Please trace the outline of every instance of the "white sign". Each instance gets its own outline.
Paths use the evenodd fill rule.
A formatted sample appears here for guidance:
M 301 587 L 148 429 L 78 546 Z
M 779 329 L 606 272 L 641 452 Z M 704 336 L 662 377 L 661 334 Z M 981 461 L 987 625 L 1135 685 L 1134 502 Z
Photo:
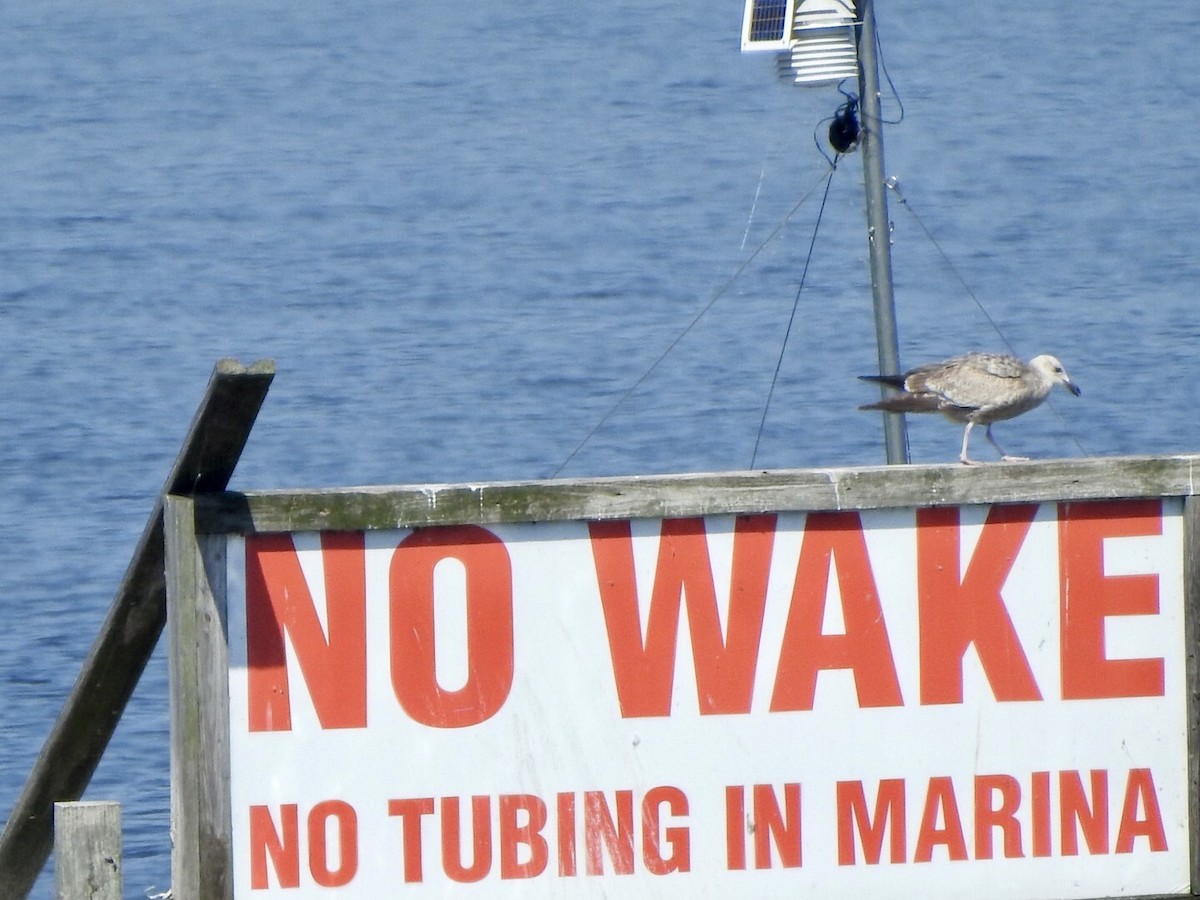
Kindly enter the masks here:
M 1189 851 L 1182 502 L 1153 500 L 512 525 L 228 538 L 232 798 L 236 897 L 612 897 L 696 898 L 765 897 L 1080 898 L 1189 891 Z

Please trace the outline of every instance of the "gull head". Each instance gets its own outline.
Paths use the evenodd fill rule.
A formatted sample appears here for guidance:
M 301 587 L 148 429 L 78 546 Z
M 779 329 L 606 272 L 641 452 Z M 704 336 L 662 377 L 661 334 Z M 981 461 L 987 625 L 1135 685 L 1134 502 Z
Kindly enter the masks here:
M 1057 358 L 1051 355 L 1040 355 L 1030 360 L 1030 367 L 1036 370 L 1046 379 L 1052 383 L 1060 383 L 1075 396 L 1081 395 L 1081 389 L 1070 378 L 1062 364 Z

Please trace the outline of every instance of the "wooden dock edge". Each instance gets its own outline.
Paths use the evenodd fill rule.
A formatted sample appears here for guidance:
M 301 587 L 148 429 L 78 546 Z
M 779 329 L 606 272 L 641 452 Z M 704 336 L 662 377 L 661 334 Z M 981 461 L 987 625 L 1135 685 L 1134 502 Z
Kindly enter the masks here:
M 669 518 L 734 513 L 839 510 L 1171 496 L 1192 496 L 1200 468 L 1200 454 L 1179 456 L 1091 458 L 983 465 L 914 465 L 498 482 L 469 485 L 367 486 L 319 490 L 210 493 L 196 497 L 197 529 L 202 532 L 282 532 L 312 529 L 419 527 L 441 525 L 626 518 Z

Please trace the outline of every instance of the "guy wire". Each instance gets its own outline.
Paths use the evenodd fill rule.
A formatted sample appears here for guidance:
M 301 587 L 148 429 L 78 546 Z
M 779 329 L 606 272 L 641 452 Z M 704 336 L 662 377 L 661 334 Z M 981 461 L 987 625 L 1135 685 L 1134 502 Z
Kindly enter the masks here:
M 738 266 L 734 272 L 659 356 L 612 405 L 549 477 L 557 477 L 570 463 L 579 452 L 664 360 L 709 311 L 730 289 L 735 282 L 764 249 L 773 241 L 799 209 L 815 191 L 823 179 L 831 176 L 836 165 L 831 165 L 829 169 L 822 173 L 784 216 L 779 223 L 745 260 Z
M 833 167 L 828 171 L 825 189 L 817 217 L 804 266 L 796 292 L 791 313 L 782 343 L 755 440 L 750 467 L 754 468 L 766 420 L 781 369 L 790 335 L 797 312 L 800 299 L 805 283 L 830 190 L 836 166 L 836 157 Z

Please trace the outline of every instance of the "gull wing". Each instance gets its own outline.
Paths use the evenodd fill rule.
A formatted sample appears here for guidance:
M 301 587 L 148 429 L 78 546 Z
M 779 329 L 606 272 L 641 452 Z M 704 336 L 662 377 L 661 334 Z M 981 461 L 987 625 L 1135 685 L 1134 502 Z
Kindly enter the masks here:
M 1027 366 L 1019 360 L 1003 354 L 973 353 L 915 369 L 906 376 L 905 385 L 908 391 L 934 393 L 947 404 L 964 409 L 977 409 L 1002 404 L 1023 391 L 1022 377 L 1027 373 Z

